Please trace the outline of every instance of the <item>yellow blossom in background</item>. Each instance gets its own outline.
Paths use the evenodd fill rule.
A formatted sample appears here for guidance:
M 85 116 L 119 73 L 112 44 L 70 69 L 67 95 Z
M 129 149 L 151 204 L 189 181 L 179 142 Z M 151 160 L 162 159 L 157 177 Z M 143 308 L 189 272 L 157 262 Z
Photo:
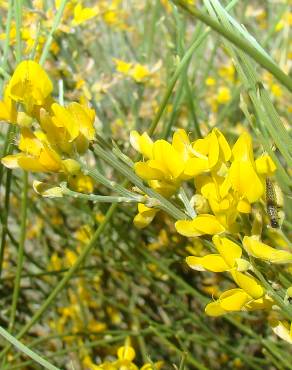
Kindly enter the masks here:
M 83 7 L 81 3 L 78 2 L 76 6 L 74 8 L 74 17 L 72 21 L 72 24 L 73 26 L 82 24 L 83 23 L 94 17 L 98 14 L 98 10 L 97 8 L 93 8 Z
M 218 103 L 221 104 L 226 104 L 230 101 L 231 97 L 230 89 L 226 87 L 220 87 L 217 94 L 217 98 L 216 98 Z

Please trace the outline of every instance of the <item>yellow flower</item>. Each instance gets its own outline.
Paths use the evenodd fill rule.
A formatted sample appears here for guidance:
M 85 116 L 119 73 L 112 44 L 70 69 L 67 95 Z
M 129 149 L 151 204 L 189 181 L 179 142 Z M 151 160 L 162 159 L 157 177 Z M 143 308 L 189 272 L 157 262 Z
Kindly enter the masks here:
M 244 197 L 246 199 L 251 203 L 255 202 L 260 199 L 264 192 L 264 186 L 256 171 L 253 153 L 252 142 L 251 136 L 246 132 L 242 134 L 234 145 L 232 150 L 233 158 L 234 158 L 230 168 L 227 180 L 235 191 L 237 191 L 240 197 Z
M 37 134 L 32 133 L 29 129 L 23 128 L 21 131 L 21 135 L 19 143 L 19 148 L 22 152 L 14 155 L 9 155 L 3 158 L 2 157 L 2 162 L 6 167 L 11 168 L 21 168 L 28 171 L 37 172 L 61 172 L 64 168 L 60 156 L 53 150 L 43 141 L 36 136 Z
M 219 165 L 223 162 L 228 162 L 231 156 L 231 151 L 229 145 L 224 136 L 218 129 L 214 128 L 204 139 L 199 139 L 194 142 L 191 149 L 192 157 L 187 161 L 184 172 L 186 176 L 192 177 L 197 176 L 202 173 L 210 170 Z
M 0 101 L 0 121 L 4 121 L 8 123 L 15 123 L 17 122 L 17 118 L 16 103 L 10 98 L 9 94 L 9 90 L 6 88 L 4 93 L 4 97 L 3 101 Z
M 252 255 L 253 257 L 261 259 L 265 261 L 277 264 L 292 263 L 292 253 L 284 250 L 279 250 L 271 247 L 261 242 L 255 237 L 251 237 L 245 236 L 243 240 L 243 245 L 248 254 Z
M 219 299 L 215 301 L 208 304 L 205 308 L 205 313 L 209 316 L 214 316 L 212 317 L 220 316 L 226 314 L 230 312 L 243 311 L 249 311 L 266 309 L 269 310 L 274 303 L 270 297 L 266 295 L 259 298 L 255 299 L 242 289 L 236 288 L 224 292 L 220 295 Z
M 204 214 L 200 214 L 192 220 L 180 220 L 175 223 L 175 227 L 178 233 L 185 236 L 190 237 L 195 237 L 200 236 L 206 234 L 213 235 L 223 233 L 225 229 L 216 218 L 214 215 Z
M 8 87 L 8 93 L 10 98 L 16 102 L 19 102 L 24 104 L 29 113 L 32 109 L 35 104 L 36 105 L 40 106 L 44 104 L 46 100 L 53 90 L 53 86 L 51 81 L 46 73 L 42 67 L 37 63 L 31 60 L 27 60 L 20 63 L 15 70 L 9 82 Z
M 230 90 L 228 87 L 220 87 L 217 94 L 217 102 L 220 104 L 224 104 L 228 103 L 231 99 L 231 95 Z
M 74 159 L 67 159 L 63 160 L 60 156 L 49 144 L 46 135 L 40 131 L 36 131 L 33 133 L 29 128 L 22 128 L 19 144 L 18 146 L 21 151 L 20 153 L 4 157 L 1 161 L 5 166 L 12 169 L 15 168 L 21 168 L 27 171 L 36 172 L 64 172 L 68 174 L 76 174 L 80 169 L 80 165 Z
M 244 290 L 236 288 L 237 289 L 232 289 L 225 292 L 221 294 L 218 300 L 210 303 L 205 307 L 205 313 L 209 316 L 220 316 L 229 312 L 237 311 L 241 311 L 248 302 L 252 300 L 252 297 L 247 294 Z
M 94 110 L 90 108 L 75 102 L 72 102 L 66 108 L 56 103 L 53 104 L 51 108 L 54 114 L 52 117 L 52 120 L 56 127 L 60 127 L 65 128 L 70 136 L 70 141 L 75 140 L 79 135 L 83 135 L 88 141 L 93 140 L 95 135 L 94 125 L 95 114 Z
M 132 70 L 131 71 L 130 75 L 136 82 L 140 83 L 144 81 L 151 75 L 151 71 L 145 66 L 140 64 L 135 64 Z
M 94 187 L 94 183 L 93 179 L 89 176 L 84 175 L 81 173 L 79 173 L 74 176 L 72 176 L 70 177 L 68 182 L 71 189 L 82 193 L 87 193 L 89 194 L 93 192 Z
M 275 173 L 276 169 L 277 169 L 275 164 L 269 155 L 265 154 L 255 160 L 255 162 L 256 170 L 258 174 L 268 176 L 270 177 L 271 176 Z
M 131 143 L 135 149 L 141 152 L 147 161 L 136 162 L 134 167 L 137 175 L 150 183 L 148 184 L 161 194 L 168 196 L 172 195 L 180 185 L 181 181 L 188 177 L 184 174 L 185 164 L 189 157 L 189 151 L 190 143 L 187 135 L 184 130 L 179 130 L 173 134 L 172 144 L 171 144 L 164 140 L 158 140 L 153 143 L 147 134 L 140 135 L 135 131 L 131 132 Z
M 144 228 L 150 224 L 156 215 L 159 211 L 158 209 L 152 208 L 146 206 L 142 203 L 138 203 L 138 213 L 135 217 L 133 221 L 134 225 L 138 228 L 140 229 Z
M 227 238 L 216 235 L 213 238 L 213 242 L 218 250 L 219 254 L 212 254 L 201 257 L 190 256 L 186 258 L 186 261 L 189 266 L 194 269 L 204 270 L 204 269 L 215 272 L 229 271 L 236 284 L 255 300 L 263 296 L 265 292 L 260 283 L 254 278 L 248 274 L 244 274 L 240 271 L 238 271 L 238 267 L 242 268 L 245 265 L 248 269 L 248 264 L 243 264 L 245 260 L 241 260 L 242 251 L 241 247 Z
M 96 8 L 90 8 L 82 7 L 82 5 L 79 1 L 76 6 L 74 8 L 74 17 L 72 23 L 73 26 L 78 25 L 79 25 L 94 17 L 98 14 L 98 9 Z
M 124 61 L 120 59 L 114 58 L 113 61 L 115 62 L 116 66 L 116 70 L 121 73 L 127 75 L 128 75 L 128 73 L 132 67 L 132 63 L 129 63 Z

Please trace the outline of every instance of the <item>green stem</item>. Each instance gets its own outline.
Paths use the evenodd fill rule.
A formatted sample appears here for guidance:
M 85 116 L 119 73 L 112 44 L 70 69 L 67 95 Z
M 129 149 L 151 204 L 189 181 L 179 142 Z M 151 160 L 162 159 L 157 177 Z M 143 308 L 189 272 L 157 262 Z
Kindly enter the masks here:
M 82 251 L 75 262 L 63 277 L 47 298 L 33 316 L 30 321 L 26 323 L 16 336 L 17 339 L 21 339 L 28 331 L 41 317 L 48 308 L 53 304 L 55 299 L 67 284 L 71 278 L 86 258 L 87 256 L 96 245 L 99 238 L 105 227 L 111 218 L 118 204 L 112 204 L 107 212 L 105 217 L 103 221 L 99 226 L 93 236 L 91 240 L 88 244 Z M 0 358 L 3 358 L 10 349 L 12 345 L 8 345 L 0 352 Z
M 26 355 L 45 368 L 49 370 L 60 370 L 60 369 L 51 364 L 47 361 L 31 350 L 26 346 L 20 342 L 14 337 L 7 332 L 4 328 L 0 327 L 0 335 L 4 338 L 20 351 L 24 353 Z
M 225 28 L 218 22 L 213 19 L 208 15 L 202 12 L 197 8 L 192 8 L 187 5 L 183 0 L 173 0 L 173 2 L 179 6 L 184 9 L 191 15 L 197 18 L 204 23 L 221 35 L 229 41 L 234 45 L 247 54 L 254 60 L 267 70 L 280 82 L 290 91 L 292 91 L 292 78 L 286 74 L 272 61 L 266 56 L 241 37 L 235 33 Z
M 15 16 L 16 28 L 16 62 L 19 64 L 22 58 L 22 47 L 21 32 L 22 12 L 22 0 L 15 0 L 14 5 Z
M 133 202 L 145 202 L 145 197 L 143 196 L 138 195 L 134 197 L 111 196 L 106 196 L 91 194 L 86 194 L 73 191 L 61 184 L 62 191 L 63 195 L 66 195 L 70 197 L 93 201 L 95 203 L 119 203 L 124 202 L 128 203 Z
M 62 16 L 67 2 L 67 0 L 62 0 L 60 5 L 55 16 L 53 24 L 48 36 L 41 55 L 39 63 L 41 65 L 43 65 L 48 55 L 51 44 L 53 40 L 53 36 L 59 25 L 61 21 Z
M 28 185 L 28 174 L 25 170 L 23 173 L 23 183 L 21 205 L 21 217 L 20 236 L 18 254 L 16 275 L 15 278 L 11 311 L 9 326 L 9 331 L 12 331 L 15 323 L 17 304 L 19 296 L 20 284 L 22 272 L 24 256 L 24 251 L 26 232 L 27 217 Z
M 152 198 L 158 201 L 157 206 L 169 214 L 176 219 L 186 219 L 186 215 L 165 198 L 150 188 L 144 185 L 143 181 L 132 171 L 129 167 L 122 163 L 117 161 L 117 159 L 110 153 L 104 150 L 97 144 L 94 145 L 94 150 L 97 155 L 111 166 L 121 173 L 130 181 L 134 184 L 147 195 Z
M 6 180 L 5 189 L 5 195 L 4 204 L 3 215 L 2 232 L 1 236 L 0 255 L 0 278 L 2 272 L 4 256 L 4 252 L 6 243 L 6 237 L 8 233 L 8 218 L 10 202 L 10 194 L 11 186 L 12 172 L 11 170 L 7 170 Z

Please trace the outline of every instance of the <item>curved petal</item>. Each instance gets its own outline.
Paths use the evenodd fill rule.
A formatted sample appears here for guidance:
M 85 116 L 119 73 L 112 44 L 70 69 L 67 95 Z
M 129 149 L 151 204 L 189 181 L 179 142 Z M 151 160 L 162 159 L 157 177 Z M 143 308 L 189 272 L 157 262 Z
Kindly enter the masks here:
M 221 272 L 226 271 L 230 268 L 229 267 L 224 260 L 219 254 L 210 254 L 202 257 L 190 256 L 186 257 L 186 262 L 189 266 L 191 268 L 199 271 L 208 270 L 214 272 Z
M 222 256 L 226 263 L 229 267 L 230 268 L 234 267 L 235 263 L 237 259 L 241 258 L 242 252 L 242 251 L 241 247 L 227 238 L 225 237 L 221 237 L 217 235 L 215 235 L 212 240 L 221 256 Z
M 234 280 L 238 286 L 242 289 L 249 295 L 255 299 L 257 299 L 261 297 L 265 294 L 265 290 L 259 282 L 254 278 L 250 276 L 244 274 L 235 270 L 236 271 L 231 271 L 231 274 Z
M 252 237 L 245 236 L 243 240 L 243 245 L 245 249 L 248 253 L 254 257 L 267 261 L 278 264 L 285 263 L 292 263 L 292 255 L 290 252 L 283 250 L 279 250 L 271 247 L 263 243 Z
M 218 221 L 215 216 L 207 214 L 201 214 L 191 221 L 187 220 L 180 220 L 175 223 L 176 230 L 181 234 L 185 236 L 191 237 L 203 235 L 208 234 L 212 235 L 221 233 L 225 231 L 225 228 Z

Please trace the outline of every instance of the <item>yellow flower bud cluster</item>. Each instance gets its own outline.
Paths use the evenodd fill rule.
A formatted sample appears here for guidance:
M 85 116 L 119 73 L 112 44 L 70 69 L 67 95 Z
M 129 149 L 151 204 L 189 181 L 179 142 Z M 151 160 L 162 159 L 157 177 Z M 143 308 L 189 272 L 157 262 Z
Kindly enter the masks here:
M 80 167 L 77 158 L 86 152 L 90 142 L 94 139 L 95 133 L 94 125 L 95 111 L 86 105 L 74 102 L 66 106 L 61 106 L 52 98 L 53 85 L 47 74 L 39 64 L 31 60 L 19 63 L 5 89 L 4 98 L 0 103 L 0 120 L 9 123 L 18 125 L 20 129 L 20 138 L 18 144 L 19 153 L 2 157 L 2 163 L 9 168 L 21 168 L 27 171 L 64 173 L 69 178 L 79 176 L 79 180 L 74 180 L 75 185 L 81 183 L 84 190 L 84 183 L 90 179 L 81 179 Z

